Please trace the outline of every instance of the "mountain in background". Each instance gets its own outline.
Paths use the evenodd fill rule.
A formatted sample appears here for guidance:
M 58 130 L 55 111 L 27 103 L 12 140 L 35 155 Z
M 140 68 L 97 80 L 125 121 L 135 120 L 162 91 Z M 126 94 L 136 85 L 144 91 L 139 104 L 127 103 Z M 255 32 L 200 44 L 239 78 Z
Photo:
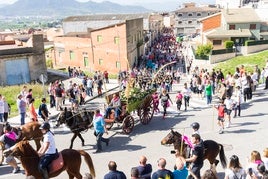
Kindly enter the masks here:
M 107 1 L 100 3 L 90 1 L 86 2 L 78 2 L 74 0 L 19 0 L 13 4 L 4 6 L 0 8 L 0 16 L 38 16 L 63 17 L 77 15 L 93 14 L 106 13 L 139 13 L 150 12 L 153 10 L 149 10 L 141 6 L 125 6 L 114 3 Z

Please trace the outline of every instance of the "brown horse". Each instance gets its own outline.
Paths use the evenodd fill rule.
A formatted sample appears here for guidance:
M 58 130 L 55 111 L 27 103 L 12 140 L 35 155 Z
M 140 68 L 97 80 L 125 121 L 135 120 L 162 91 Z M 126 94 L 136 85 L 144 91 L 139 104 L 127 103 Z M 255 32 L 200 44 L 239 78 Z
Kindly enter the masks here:
M 61 111 L 59 115 L 57 120 L 56 127 L 60 126 L 62 124 L 66 124 L 74 134 L 71 140 L 71 144 L 69 148 L 72 149 L 74 140 L 77 136 L 81 139 L 82 143 L 82 146 L 84 146 L 84 140 L 81 134 L 81 132 L 88 130 L 89 126 L 90 127 L 93 120 L 94 115 L 94 111 L 91 111 L 81 110 L 77 112 L 76 113 L 69 110 L 68 111 L 66 107 L 63 111 Z
M 34 140 L 34 141 L 36 145 L 36 148 L 38 151 L 41 146 L 41 145 L 40 141 L 44 138 L 43 137 L 42 131 L 38 128 L 42 125 L 37 122 L 30 122 L 18 127 L 12 127 L 12 129 L 18 136 L 18 137 L 17 141 L 26 140 Z M 6 123 L 0 123 L 0 135 L 2 135 L 4 131 L 3 132 L 3 128 L 7 125 L 11 125 L 8 122 Z
M 216 142 L 212 140 L 205 140 L 204 142 L 203 140 L 204 148 L 204 153 L 203 160 L 207 159 L 210 163 L 212 168 L 213 164 L 217 165 L 219 161 L 215 158 L 219 155 L 217 154 L 220 154 L 220 160 L 223 168 L 226 168 L 226 157 L 224 153 L 224 150 L 223 145 Z M 178 132 L 171 130 L 171 132 L 161 140 L 161 144 L 164 145 L 169 144 L 173 144 L 175 150 L 179 151 L 180 155 L 186 156 L 187 150 L 187 145 L 183 140 L 183 143 L 181 143 L 182 139 L 182 135 Z
M 80 170 L 82 159 L 81 161 L 81 156 L 83 156 L 85 161 L 86 162 L 91 173 L 94 178 L 95 176 L 95 171 L 94 167 L 93 162 L 89 154 L 83 150 L 64 149 L 58 154 L 63 157 L 62 158 L 61 168 L 53 169 L 50 168 L 49 173 L 49 178 L 55 177 L 65 170 L 66 170 L 69 176 L 69 179 L 73 179 L 75 177 L 78 179 L 82 179 L 82 175 L 80 174 Z M 16 145 L 9 149 L 4 152 L 5 156 L 12 155 L 20 159 L 22 165 L 25 170 L 26 177 L 27 176 L 33 176 L 37 179 L 42 179 L 42 176 L 38 169 L 39 160 L 40 160 L 38 153 L 31 146 L 28 141 L 21 141 L 16 144 Z M 51 164 L 53 165 L 54 160 Z
M 18 127 L 12 127 L 12 129 L 18 136 L 18 137 L 17 141 L 26 140 L 34 140 L 34 141 L 36 145 L 36 150 L 39 150 L 41 146 L 41 142 L 39 142 L 43 139 L 43 135 L 42 132 L 39 128 L 41 124 L 40 124 L 37 122 L 30 122 Z M 1 144 L 0 149 L 0 165 L 1 165 L 3 161 L 3 157 L 2 152 L 4 150 L 4 146 L 5 145 Z M 3 128 L 7 125 L 11 125 L 8 123 L 0 123 L 0 136 L 4 133 Z

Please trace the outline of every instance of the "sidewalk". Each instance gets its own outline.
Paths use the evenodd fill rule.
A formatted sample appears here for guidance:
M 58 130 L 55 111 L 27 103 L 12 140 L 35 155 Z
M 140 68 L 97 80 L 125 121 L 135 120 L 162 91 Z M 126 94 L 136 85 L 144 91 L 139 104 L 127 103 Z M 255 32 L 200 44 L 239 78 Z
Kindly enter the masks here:
M 103 86 L 103 97 L 101 98 L 104 98 L 106 93 L 108 93 L 113 90 L 119 90 L 119 87 L 117 79 L 111 79 L 110 78 L 109 83 L 105 83 Z M 8 118 L 8 121 L 11 125 L 18 126 L 20 125 L 20 115 L 10 118 Z M 70 79 L 63 81 L 65 87 L 67 87 L 70 80 L 72 80 L 73 83 L 82 84 L 82 79 L 78 78 L 70 78 Z M 97 92 L 96 88 L 94 88 L 93 95 L 93 97 L 89 96 L 87 96 L 85 100 L 86 102 L 93 101 L 98 98 Z M 55 108 L 51 108 L 50 109 L 49 104 L 47 104 L 49 112 L 51 113 L 50 115 L 51 117 L 56 115 L 59 113 Z M 65 100 L 65 106 L 69 106 L 70 104 L 70 103 L 67 97 Z M 25 122 L 25 123 L 30 122 L 30 121 L 29 117 L 26 117 Z M 43 122 L 43 119 L 40 117 L 38 117 L 39 122 Z M 38 109 L 36 109 L 37 114 L 38 113 Z

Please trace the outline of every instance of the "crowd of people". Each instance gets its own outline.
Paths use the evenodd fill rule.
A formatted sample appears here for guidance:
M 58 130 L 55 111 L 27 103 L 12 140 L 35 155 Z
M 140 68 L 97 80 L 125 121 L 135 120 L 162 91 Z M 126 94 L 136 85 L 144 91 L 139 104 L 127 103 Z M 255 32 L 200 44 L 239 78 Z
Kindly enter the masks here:
M 168 92 L 171 92 L 173 83 L 179 83 L 183 70 L 176 65 L 182 65 L 186 63 L 191 64 L 192 59 L 184 55 L 183 50 L 187 47 L 182 43 L 177 43 L 170 29 L 165 29 L 160 37 L 153 42 L 151 48 L 140 58 L 147 63 L 142 69 L 138 65 L 128 74 L 119 73 L 118 78 L 123 90 L 126 86 L 126 80 L 128 75 L 137 78 L 141 88 L 146 89 L 148 84 L 138 80 L 140 76 L 147 76 L 151 78 L 155 76 L 157 70 L 166 64 L 173 61 L 177 62 L 163 70 L 165 78 L 153 81 L 151 81 L 151 85 L 158 89 L 153 95 L 154 107 L 155 112 L 160 113 L 159 104 L 163 109 L 163 120 L 167 114 L 167 109 L 174 101 L 179 112 L 183 107 L 184 111 L 188 110 L 190 100 L 194 94 L 201 99 L 205 98 L 208 106 L 212 105 L 212 100 L 215 98 L 219 99 L 219 103 L 213 106 L 218 112 L 217 118 L 220 129 L 218 133 L 222 134 L 225 128 L 232 124 L 232 118 L 240 117 L 243 104 L 252 100 L 253 94 L 259 83 L 265 83 L 265 89 L 268 89 L 268 64 L 261 70 L 256 64 L 254 72 L 248 72 L 243 65 L 237 68 L 234 74 L 228 73 L 225 77 L 220 69 L 209 71 L 205 69 L 200 69 L 196 67 L 191 71 L 192 77 L 190 83 L 185 83 L 182 89 L 177 92 L 175 99 L 171 99 Z M 202 173 L 204 148 L 202 139 L 199 133 L 199 123 L 196 131 L 196 124 L 192 126 L 195 130 L 191 136 L 191 155 L 186 157 L 176 154 L 174 158 L 174 169 L 166 169 L 167 162 L 165 158 L 159 158 L 157 161 L 157 171 L 152 171 L 152 167 L 145 155 L 141 157 L 138 165 L 130 169 L 132 179 L 147 179 L 172 178 L 176 179 L 191 178 L 214 179 L 218 178 L 216 172 L 210 169 L 206 170 Z M 86 96 L 92 96 L 96 87 L 97 95 L 101 96 L 103 83 L 109 83 L 109 75 L 107 71 L 102 72 L 96 71 L 92 77 L 88 77 L 80 68 L 73 68 L 69 67 L 68 72 L 70 77 L 77 77 L 82 78 L 82 84 L 73 83 L 71 80 L 66 87 L 62 81 L 57 80 L 49 84 L 48 93 L 50 98 L 49 103 L 51 109 L 55 107 L 58 111 L 65 103 L 66 98 L 70 101 L 72 108 L 75 109 L 80 105 L 84 104 Z M 46 98 L 42 99 L 38 112 L 34 109 L 34 95 L 32 89 L 28 90 L 25 85 L 21 92 L 17 97 L 17 104 L 19 111 L 22 126 L 25 122 L 26 113 L 28 108 L 31 121 L 38 121 L 38 114 L 45 122 L 42 128 L 45 138 L 43 147 L 39 151 L 40 156 L 49 156 L 52 158 L 56 156 L 55 145 L 48 121 L 49 113 Z M 241 166 L 238 155 L 232 155 L 229 161 L 228 167 L 225 171 L 225 179 L 256 178 L 268 178 L 268 148 L 265 148 L 262 156 L 258 151 L 252 151 L 248 166 Z M 105 119 L 111 109 L 107 108 L 106 114 L 102 116 L 99 109 L 95 111 L 95 115 L 93 120 L 93 124 L 96 137 L 96 153 L 102 152 L 102 142 L 108 146 L 110 141 L 106 138 L 103 138 L 103 134 L 108 132 L 105 126 Z M 117 165 L 115 161 L 110 161 L 107 166 L 109 171 L 104 178 L 106 179 L 121 178 L 119 179 L 129 178 L 122 172 L 117 169 Z M 7 121 L 8 117 L 9 107 L 2 95 L 0 95 L 0 122 Z M 14 146 L 14 136 L 8 128 L 5 128 L 5 134 L 0 137 L 0 141 L 8 144 L 7 148 Z M 17 173 L 20 169 L 11 157 L 5 161 L 13 167 L 13 173 Z M 47 165 L 42 158 L 40 165 L 40 169 L 45 179 L 48 173 L 45 169 Z M 118 96 L 114 96 L 110 106 L 114 109 L 119 107 Z M 116 112 L 116 118 L 119 116 L 119 109 Z M 188 70 L 190 73 L 190 65 L 188 65 Z M 187 166 L 190 162 L 190 168 Z M 147 67 L 151 67 L 149 71 Z M 48 146 L 51 143 L 48 151 Z M 85 176 L 90 178 L 90 175 Z

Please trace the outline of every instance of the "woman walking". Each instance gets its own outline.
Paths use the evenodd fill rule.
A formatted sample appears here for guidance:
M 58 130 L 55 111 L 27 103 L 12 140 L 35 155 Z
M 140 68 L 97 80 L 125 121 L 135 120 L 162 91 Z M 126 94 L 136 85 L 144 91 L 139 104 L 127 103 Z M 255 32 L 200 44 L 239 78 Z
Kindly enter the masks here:
M 166 112 L 167 107 L 171 106 L 170 105 L 169 100 L 172 104 L 172 102 L 170 98 L 169 94 L 168 94 L 166 89 L 163 89 L 162 94 L 160 96 L 161 101 L 161 105 L 163 106 L 164 111 L 163 115 L 163 119 L 165 119 L 165 118 L 167 111 Z

